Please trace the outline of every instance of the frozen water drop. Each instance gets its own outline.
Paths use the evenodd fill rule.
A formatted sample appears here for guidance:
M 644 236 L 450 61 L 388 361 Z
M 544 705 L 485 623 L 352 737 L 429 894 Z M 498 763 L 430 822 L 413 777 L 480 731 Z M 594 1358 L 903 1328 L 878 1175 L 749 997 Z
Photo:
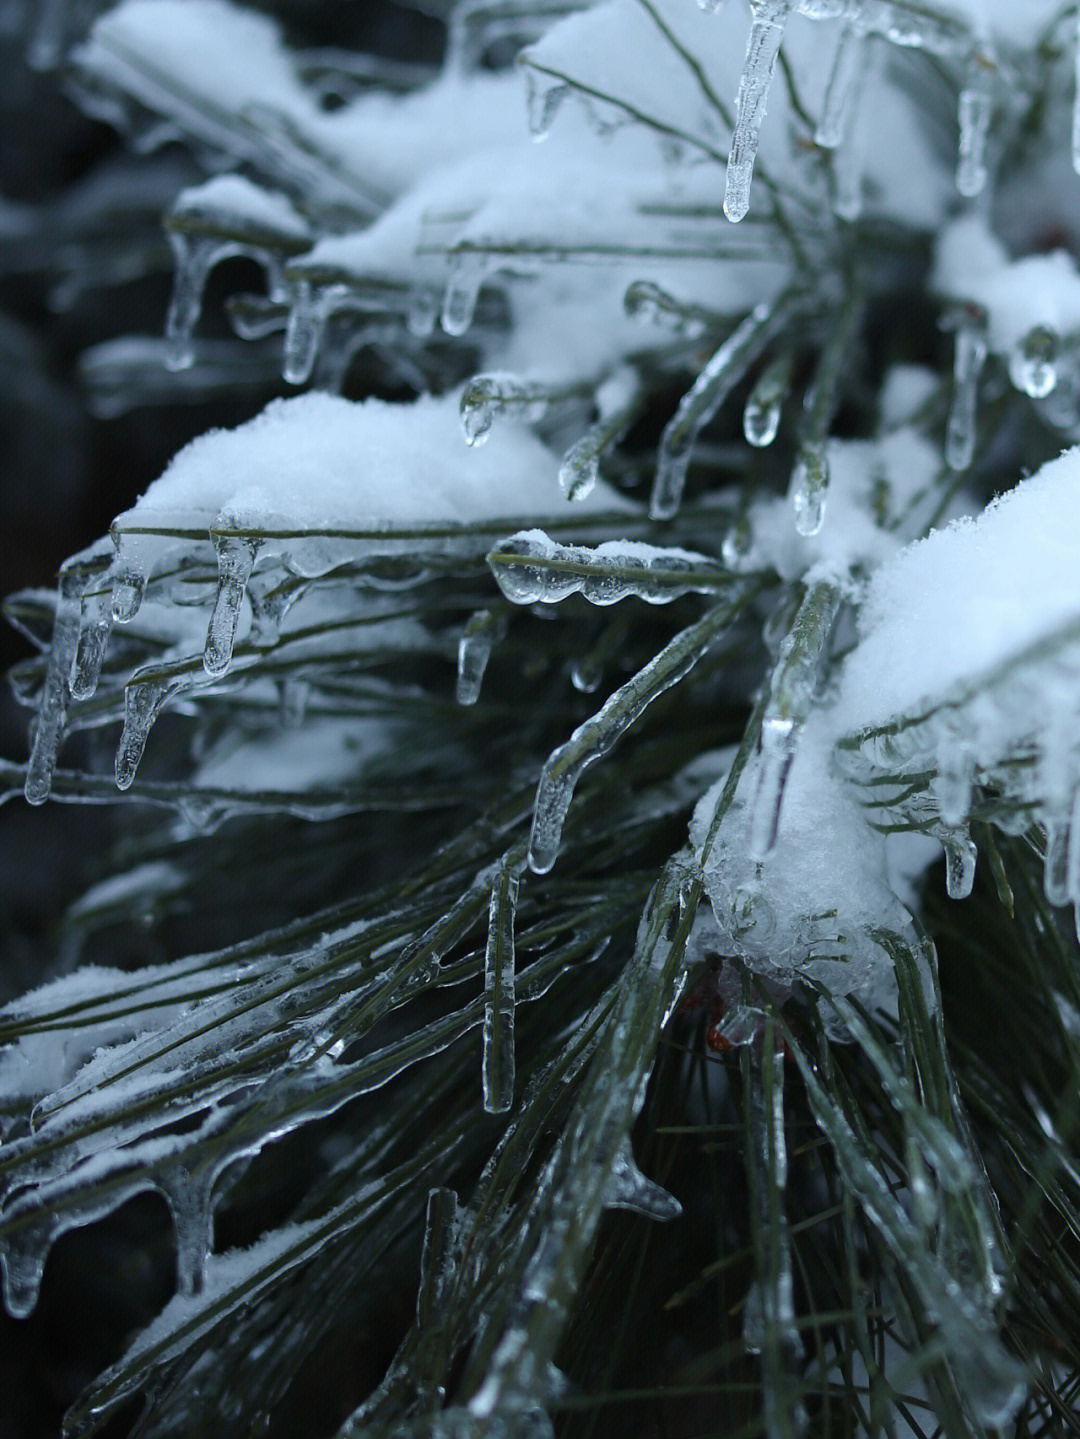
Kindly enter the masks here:
M 749 210 L 749 193 L 761 125 L 764 118 L 769 91 L 786 23 L 793 7 L 793 0 L 752 0 L 752 23 L 736 101 L 736 123 L 729 153 L 723 209 L 728 219 L 733 222 L 741 220 Z
M 310 283 L 302 280 L 296 287 L 286 327 L 283 376 L 288 383 L 299 385 L 305 383 L 310 377 L 326 327 L 327 308 L 324 300 L 314 292 Z
M 958 102 L 959 146 L 956 182 L 959 192 L 966 197 L 973 197 L 981 193 L 987 183 L 986 146 L 993 108 L 992 82 L 996 69 L 994 62 L 981 48 L 976 48 L 969 62 Z
M 538 142 L 547 138 L 559 108 L 569 93 L 569 86 L 558 78 L 545 74 L 534 67 L 529 67 L 526 72 L 528 124 L 532 138 Z
M 950 899 L 959 900 L 968 898 L 972 891 L 975 876 L 977 853 L 976 846 L 965 830 L 957 829 L 949 832 L 943 839 L 946 862 L 946 889 Z
M 35 724 L 24 789 L 26 801 L 35 805 L 43 803 L 50 795 L 56 759 L 64 734 L 71 695 L 69 686 L 79 632 L 82 594 L 90 576 L 86 564 L 72 563 L 62 569 L 59 581 L 53 632 Z
M 132 569 L 124 569 L 114 580 L 111 598 L 111 610 L 114 621 L 121 624 L 129 623 L 137 614 L 142 602 L 145 592 L 147 580 L 145 574 Z
M 195 237 L 170 229 L 169 234 L 175 257 L 174 285 L 166 320 L 166 363 L 169 369 L 176 371 L 190 368 L 194 361 L 193 333 L 199 317 L 206 280 L 222 249 L 219 243 L 207 237 Z
M 1069 828 L 1066 822 L 1060 819 L 1050 819 L 1045 824 L 1047 839 L 1044 866 L 1044 892 L 1049 903 L 1055 906 L 1061 906 L 1070 902 L 1068 878 L 1068 840 Z
M 453 256 L 443 304 L 441 322 L 444 332 L 452 336 L 459 336 L 465 333 L 471 325 L 480 291 L 491 268 L 490 263 L 485 256 L 473 252 L 465 251 Z
M 589 694 L 593 693 L 599 688 L 603 675 L 603 669 L 595 659 L 587 659 L 572 662 L 570 669 L 571 683 L 578 692 Z
M 526 424 L 533 424 L 543 417 L 548 403 L 548 394 L 514 375 L 494 373 L 475 376 L 466 386 L 460 401 L 460 416 L 464 435 L 469 445 L 478 445 L 486 440 L 496 416 L 504 416 Z
M 495 624 L 493 614 L 487 609 L 480 611 L 469 620 L 458 644 L 456 697 L 458 704 L 471 705 L 477 702 L 495 638 Z
M 215 536 L 219 578 L 217 593 L 207 632 L 203 655 L 203 664 L 207 674 L 217 676 L 225 673 L 231 664 L 233 646 L 246 587 L 261 543 L 257 540 L 225 534 Z
M 793 761 L 798 737 L 794 720 L 767 716 L 762 725 L 758 779 L 750 814 L 749 851 L 751 858 L 757 861 L 765 860 L 774 847 L 778 834 L 784 791 Z
M 1010 379 L 1015 386 L 1032 398 L 1044 398 L 1053 392 L 1058 382 L 1057 362 L 1060 343 L 1058 334 L 1048 326 L 1038 325 L 1030 329 L 1010 355 L 1009 364 Z
M 824 446 L 819 444 L 804 444 L 799 453 L 792 479 L 792 494 L 797 532 L 804 537 L 811 537 L 820 532 L 824 521 L 829 473 Z
M 143 681 L 131 680 L 125 688 L 123 728 L 115 760 L 115 781 L 119 789 L 127 790 L 133 782 L 152 726 L 165 701 L 172 691 L 168 684 L 157 679 Z
M 505 1113 L 512 1105 L 515 1080 L 515 954 L 514 929 L 519 880 L 510 860 L 504 860 L 495 875 L 490 898 L 488 932 L 485 953 L 485 1005 L 482 1036 L 482 1077 L 483 1107 L 487 1113 Z
M 838 42 L 823 104 L 821 117 L 815 132 L 816 144 L 828 149 L 836 149 L 845 139 L 857 102 L 868 62 L 870 38 L 866 31 L 853 24 L 844 25 Z
M 585 500 L 594 489 L 599 475 L 599 455 L 596 447 L 586 435 L 568 450 L 562 461 L 559 472 L 559 483 L 568 501 L 577 502 Z
M 782 411 L 781 401 L 773 398 L 764 403 L 757 395 L 751 395 L 744 412 L 743 423 L 744 435 L 748 443 L 757 448 L 763 448 L 771 445 L 778 432 Z
M 0 1239 L 0 1267 L 3 1273 L 4 1306 L 13 1318 L 25 1319 L 33 1312 L 38 1300 L 46 1260 L 54 1238 L 54 1226 L 45 1215 L 40 1219 L 22 1225 Z
M 954 390 L 946 431 L 945 456 L 948 467 L 957 473 L 970 468 L 974 454 L 976 434 L 976 412 L 979 380 L 987 357 L 987 342 L 985 320 L 981 312 L 965 312 L 957 323 L 954 362 Z

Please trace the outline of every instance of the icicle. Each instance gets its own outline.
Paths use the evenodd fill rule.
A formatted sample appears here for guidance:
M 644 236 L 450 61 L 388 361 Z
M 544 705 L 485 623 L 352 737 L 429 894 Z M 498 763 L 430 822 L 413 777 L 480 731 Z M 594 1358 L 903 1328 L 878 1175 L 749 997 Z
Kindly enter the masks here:
M 614 1159 L 605 1199 L 605 1207 L 626 1209 L 657 1221 L 665 1222 L 682 1216 L 682 1205 L 661 1186 L 646 1178 L 638 1168 L 633 1158 L 629 1139 L 627 1139 Z
M 654 519 L 668 519 L 676 513 L 681 499 L 692 449 L 702 428 L 716 413 L 728 395 L 769 341 L 787 307 L 779 302 L 775 306 L 757 305 L 713 355 L 679 405 L 676 413 L 663 432 L 658 455 L 657 472 L 650 502 L 650 516 Z
M 286 329 L 283 371 L 283 378 L 289 383 L 298 385 L 306 382 L 310 377 L 325 331 L 328 314 L 328 303 L 326 297 L 315 293 L 311 284 L 303 279 L 296 284 Z
M 973 460 L 976 435 L 976 410 L 979 379 L 987 356 L 987 344 L 985 318 L 981 312 L 969 309 L 962 313 L 957 321 L 954 363 L 954 392 L 947 424 L 945 457 L 948 467 L 956 472 L 967 471 Z
M 125 686 L 123 728 L 115 760 L 115 778 L 118 789 L 126 790 L 133 782 L 152 725 L 165 703 L 172 695 L 192 686 L 194 679 L 190 671 L 168 673 L 159 669 L 141 678 L 137 672 Z
M 96 584 L 92 582 L 87 586 L 82 597 L 77 643 L 70 676 L 70 694 L 77 699 L 85 699 L 92 696 L 96 690 L 108 644 L 113 619 L 112 608 L 113 591 L 107 576 L 103 576 Z
M 633 595 L 653 604 L 666 604 L 689 592 L 707 593 L 727 587 L 731 578 L 726 570 L 710 557 L 628 541 L 607 541 L 593 549 L 557 544 L 541 530 L 519 532 L 500 543 L 486 558 L 503 595 L 515 604 L 556 604 L 579 591 L 590 604 L 607 607 Z
M 754 860 L 763 861 L 775 846 L 785 786 L 802 729 L 813 702 L 820 657 L 842 600 L 839 587 L 830 579 L 821 579 L 812 584 L 802 601 L 791 629 L 782 643 L 771 680 L 770 695 L 762 722 L 759 757 L 760 769 L 749 817 L 749 853 Z
M 652 281 L 636 280 L 629 285 L 624 296 L 624 310 L 630 318 L 663 326 L 688 339 L 695 339 L 701 336 L 710 324 L 715 324 L 718 317 L 700 307 L 681 301 Z
M 418 1327 L 422 1330 L 430 1329 L 439 1323 L 443 1313 L 449 1288 L 453 1281 L 461 1226 L 457 1193 L 450 1188 L 433 1188 L 428 1193 L 425 1228 L 420 1265 L 420 1279 L 416 1310 Z
M 646 666 L 610 696 L 601 708 L 577 728 L 568 740 L 551 754 L 543 769 L 537 788 L 527 862 L 534 872 L 547 873 L 556 861 L 562 830 L 576 784 L 586 767 L 604 755 L 654 700 L 687 675 L 737 614 L 749 591 L 740 591 L 730 600 L 706 613 L 698 622 L 676 635 Z
M 450 262 L 450 273 L 447 283 L 442 309 L 441 324 L 445 333 L 452 336 L 460 336 L 468 330 L 472 322 L 478 297 L 483 284 L 493 267 L 488 257 L 474 251 L 464 250 L 452 256 Z
M 483 1027 L 482 1077 L 483 1105 L 486 1112 L 495 1114 L 506 1113 L 513 1101 L 515 1074 L 514 1025 L 515 1021 L 515 957 L 514 928 L 519 880 L 516 867 L 505 858 L 496 872 L 491 891 L 488 932 L 485 953 L 485 1005 Z
M 793 7 L 793 0 L 751 0 L 752 23 L 736 101 L 737 116 L 728 161 L 723 209 L 728 219 L 733 222 L 741 220 L 748 211 L 750 184 L 757 151 L 760 128 L 764 117 L 768 94 L 785 26 Z
M 758 449 L 771 445 L 778 431 L 784 402 L 789 392 L 795 355 L 793 349 L 787 349 L 768 364 L 754 385 L 744 410 L 743 429 L 747 442 Z
M 950 828 L 960 827 L 967 819 L 971 804 L 974 775 L 974 760 L 969 748 L 956 735 L 948 735 L 939 745 L 936 757 L 936 773 L 931 786 L 943 822 Z
M 1047 841 L 1044 862 L 1044 891 L 1050 904 L 1056 906 L 1063 906 L 1071 901 L 1068 882 L 1068 825 L 1063 819 L 1050 819 L 1045 822 Z
M 56 1226 L 46 1211 L 41 1218 L 21 1225 L 0 1239 L 0 1269 L 2 1269 L 4 1306 L 14 1319 L 25 1319 L 31 1314 L 37 1304 L 46 1260 L 56 1236 Z
M 526 69 L 527 103 L 528 123 L 533 141 L 540 142 L 547 138 L 557 113 L 569 91 L 569 86 L 563 81 L 530 65 Z
M 82 594 L 88 581 L 100 567 L 100 559 L 95 565 L 82 561 L 69 562 L 60 571 L 53 631 L 27 769 L 24 792 L 27 802 L 37 805 L 43 803 L 50 794 L 57 754 L 64 735 L 70 698 L 69 680 L 76 655 Z
M 584 501 L 595 487 L 599 472 L 599 462 L 602 451 L 616 441 L 633 422 L 640 410 L 644 395 L 635 372 L 624 368 L 612 376 L 597 390 L 596 401 L 601 416 L 564 455 L 559 472 L 559 484 L 568 500 L 575 502 Z
M 524 424 L 532 424 L 543 417 L 552 394 L 546 389 L 509 374 L 493 373 L 476 376 L 465 386 L 460 403 L 460 416 L 466 442 L 474 447 L 486 441 L 496 415 L 506 416 Z
M 176 1289 L 178 1294 L 191 1296 L 202 1292 L 207 1259 L 212 1247 L 213 1217 L 211 1199 L 213 1175 L 205 1170 L 193 1174 L 181 1165 L 176 1170 L 160 1175 L 158 1185 L 172 1215 L 176 1244 Z
M 1044 398 L 1053 392 L 1058 382 L 1057 360 L 1061 341 L 1056 331 L 1046 325 L 1037 325 L 1030 329 L 1010 355 L 1009 362 L 1010 378 L 1014 386 L 1033 398 Z
M 959 147 L 956 183 L 958 191 L 966 197 L 973 197 L 983 192 L 988 176 L 986 161 L 986 143 L 993 110 L 992 82 L 996 69 L 994 60 L 978 45 L 970 57 L 958 103 Z
M 458 645 L 456 699 L 459 704 L 471 705 L 477 702 L 485 673 L 496 636 L 497 622 L 490 609 L 483 609 L 472 616 L 467 623 Z
M 868 62 L 870 42 L 870 36 L 857 25 L 849 23 L 841 31 L 824 99 L 821 117 L 815 132 L 815 143 L 825 148 L 834 149 L 841 145 L 847 134 L 858 100 Z
M 603 676 L 603 669 L 597 662 L 588 659 L 580 661 L 572 661 L 570 668 L 570 676 L 572 685 L 578 692 L 588 694 L 594 693 L 599 687 Z
M 774 847 L 778 833 L 783 796 L 788 776 L 795 757 L 798 735 L 794 721 L 774 716 L 764 719 L 761 732 L 759 776 L 752 802 L 749 838 L 749 854 L 754 861 L 764 860 Z
M 202 663 L 207 674 L 217 676 L 225 673 L 231 664 L 233 646 L 246 586 L 260 546 L 260 541 L 225 533 L 213 536 L 217 555 L 219 579 L 217 594 L 208 627 Z
M 170 370 L 188 369 L 194 361 L 193 333 L 200 314 L 204 289 L 210 271 L 218 261 L 234 253 L 234 247 L 226 245 L 211 237 L 190 235 L 176 230 L 169 230 L 169 239 L 174 251 L 176 263 L 173 291 L 166 319 L 166 364 Z
M 792 478 L 792 495 L 797 533 L 805 537 L 811 537 L 820 532 L 824 521 L 829 474 L 828 463 L 824 444 L 804 443 L 800 448 Z
M 976 848 L 965 828 L 958 828 L 949 831 L 943 838 L 946 861 L 946 886 L 948 896 L 956 901 L 970 896 L 974 883 L 977 855 Z

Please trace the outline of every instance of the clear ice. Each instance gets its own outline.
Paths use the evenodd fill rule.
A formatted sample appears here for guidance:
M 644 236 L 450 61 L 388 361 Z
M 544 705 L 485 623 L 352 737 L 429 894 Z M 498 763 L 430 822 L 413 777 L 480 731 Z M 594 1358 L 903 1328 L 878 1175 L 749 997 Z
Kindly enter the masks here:
M 219 577 L 217 593 L 208 626 L 203 656 L 203 665 L 208 675 L 217 676 L 224 674 L 231 664 L 233 645 L 246 588 L 259 548 L 260 541 L 223 533 L 214 537 Z
M 981 313 L 964 313 L 957 322 L 954 361 L 954 390 L 947 423 L 945 454 L 947 466 L 955 472 L 966 471 L 972 463 L 976 438 L 976 413 L 979 381 L 987 356 L 987 340 L 985 320 Z
M 505 1113 L 512 1106 L 515 1080 L 515 953 L 514 930 L 519 879 L 516 866 L 509 858 L 498 867 L 492 885 L 484 966 L 485 983 L 482 1052 L 482 1090 L 484 1111 L 496 1114 Z
M 733 222 L 741 220 L 749 209 L 750 184 L 757 152 L 760 128 L 764 118 L 768 95 L 786 23 L 794 7 L 794 0 L 751 0 L 752 23 L 736 101 L 736 122 L 729 153 L 723 209 L 728 219 Z

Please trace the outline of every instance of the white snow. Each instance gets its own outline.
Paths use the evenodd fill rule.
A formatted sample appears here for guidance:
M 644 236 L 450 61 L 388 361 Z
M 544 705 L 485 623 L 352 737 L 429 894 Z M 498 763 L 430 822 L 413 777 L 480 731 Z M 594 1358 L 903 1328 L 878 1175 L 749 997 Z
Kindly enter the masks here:
M 873 575 L 860 617 L 861 641 L 844 666 L 838 706 L 851 732 L 931 709 L 966 689 L 981 685 L 989 675 L 1029 647 L 1080 621 L 1080 449 L 1070 450 L 993 503 L 977 520 L 962 519 L 907 548 Z
M 310 240 L 311 232 L 306 221 L 296 210 L 288 197 L 279 192 L 262 188 L 240 174 L 218 175 L 201 184 L 186 188 L 180 192 L 173 204 L 171 213 L 175 215 L 220 213 L 229 220 L 238 220 L 253 226 L 300 241 Z
M 356 402 L 314 391 L 294 398 L 274 401 L 254 419 L 234 429 L 209 431 L 183 449 L 122 520 L 151 520 L 156 513 L 226 514 L 237 522 L 324 529 L 446 523 L 462 525 L 496 516 L 552 514 L 563 505 L 556 483 L 558 461 L 529 430 L 511 425 L 495 426 L 489 443 L 477 449 L 465 446 L 459 433 L 459 395 L 421 398 L 411 404 L 392 404 L 372 399 Z M 587 511 L 626 506 L 610 488 L 600 485 L 581 508 Z

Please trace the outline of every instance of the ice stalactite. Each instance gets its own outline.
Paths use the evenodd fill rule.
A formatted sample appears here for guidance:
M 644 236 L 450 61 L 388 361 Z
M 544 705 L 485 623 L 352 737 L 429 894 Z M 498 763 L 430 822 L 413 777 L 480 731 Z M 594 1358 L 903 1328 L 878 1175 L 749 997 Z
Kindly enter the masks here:
M 757 154 L 759 135 L 767 103 L 769 91 L 786 24 L 794 8 L 794 0 L 751 0 L 752 23 L 736 101 L 736 122 L 728 159 L 724 205 L 724 213 L 732 223 L 741 220 L 748 211 L 751 178 Z
M 476 445 L 484 443 L 497 416 L 503 416 L 524 424 L 533 424 L 543 417 L 551 400 L 559 397 L 550 387 L 528 381 L 510 374 L 493 373 L 476 376 L 468 382 L 462 394 L 460 404 L 461 425 L 467 444 Z
M 855 23 L 848 23 L 843 27 L 837 46 L 820 117 L 815 134 L 815 142 L 824 148 L 835 149 L 845 141 L 855 111 L 869 58 L 870 35 Z
M 484 677 L 494 644 L 502 629 L 501 619 L 490 610 L 484 609 L 474 614 L 467 623 L 458 644 L 457 663 L 456 700 L 461 705 L 473 705 L 478 701 Z
M 953 375 L 954 389 L 946 428 L 945 457 L 948 467 L 954 471 L 961 472 L 970 468 L 974 455 L 976 439 L 976 414 L 979 382 L 987 355 L 986 318 L 982 311 L 968 307 L 957 318 Z
M 762 721 L 758 780 L 751 807 L 749 831 L 749 851 L 753 859 L 764 860 L 772 850 L 777 838 L 785 786 L 795 755 L 800 735 L 813 703 L 821 655 L 842 601 L 841 589 L 831 576 L 811 582 L 790 631 L 783 640 L 770 684 L 770 693 Z
M 483 1108 L 490 1113 L 501 1114 L 509 1110 L 513 1101 L 515 1078 L 515 954 L 514 931 L 521 862 L 508 857 L 497 868 L 492 884 L 484 965 L 485 999 L 482 1035 L 482 1080 Z
M 659 449 L 656 475 L 650 501 L 650 513 L 653 519 L 670 519 L 677 511 L 681 500 L 693 447 L 702 428 L 713 416 L 790 315 L 791 297 L 782 297 L 772 305 L 762 303 L 754 308 L 712 356 L 678 406 L 676 413 L 663 432 Z
M 779 430 L 783 406 L 789 394 L 796 350 L 789 346 L 767 365 L 751 390 L 743 415 L 743 432 L 747 442 L 756 448 L 763 448 L 771 445 Z
M 325 330 L 330 307 L 328 299 L 305 280 L 296 284 L 289 311 L 286 329 L 283 368 L 283 377 L 288 383 L 297 385 L 305 383 L 311 376 Z
M 533 65 L 526 69 L 528 125 L 533 139 L 538 142 L 547 139 L 559 109 L 570 92 L 569 86 L 559 78 L 548 74 Z
M 203 665 L 208 675 L 218 676 L 226 672 L 231 662 L 233 646 L 247 583 L 252 571 L 260 545 L 259 540 L 227 533 L 215 535 L 214 542 L 217 555 L 219 579 L 217 592 L 208 626 L 203 656 Z
M 464 250 L 450 256 L 450 272 L 446 286 L 441 315 L 441 324 L 445 333 L 454 337 L 463 335 L 471 326 L 482 286 L 495 267 L 488 256 L 472 250 Z
M 993 112 L 993 87 L 998 67 L 992 55 L 983 45 L 976 45 L 967 63 L 966 72 L 958 100 L 959 147 L 956 177 L 957 190 L 966 197 L 975 197 L 983 191 L 988 179 L 987 156 L 987 139 Z

